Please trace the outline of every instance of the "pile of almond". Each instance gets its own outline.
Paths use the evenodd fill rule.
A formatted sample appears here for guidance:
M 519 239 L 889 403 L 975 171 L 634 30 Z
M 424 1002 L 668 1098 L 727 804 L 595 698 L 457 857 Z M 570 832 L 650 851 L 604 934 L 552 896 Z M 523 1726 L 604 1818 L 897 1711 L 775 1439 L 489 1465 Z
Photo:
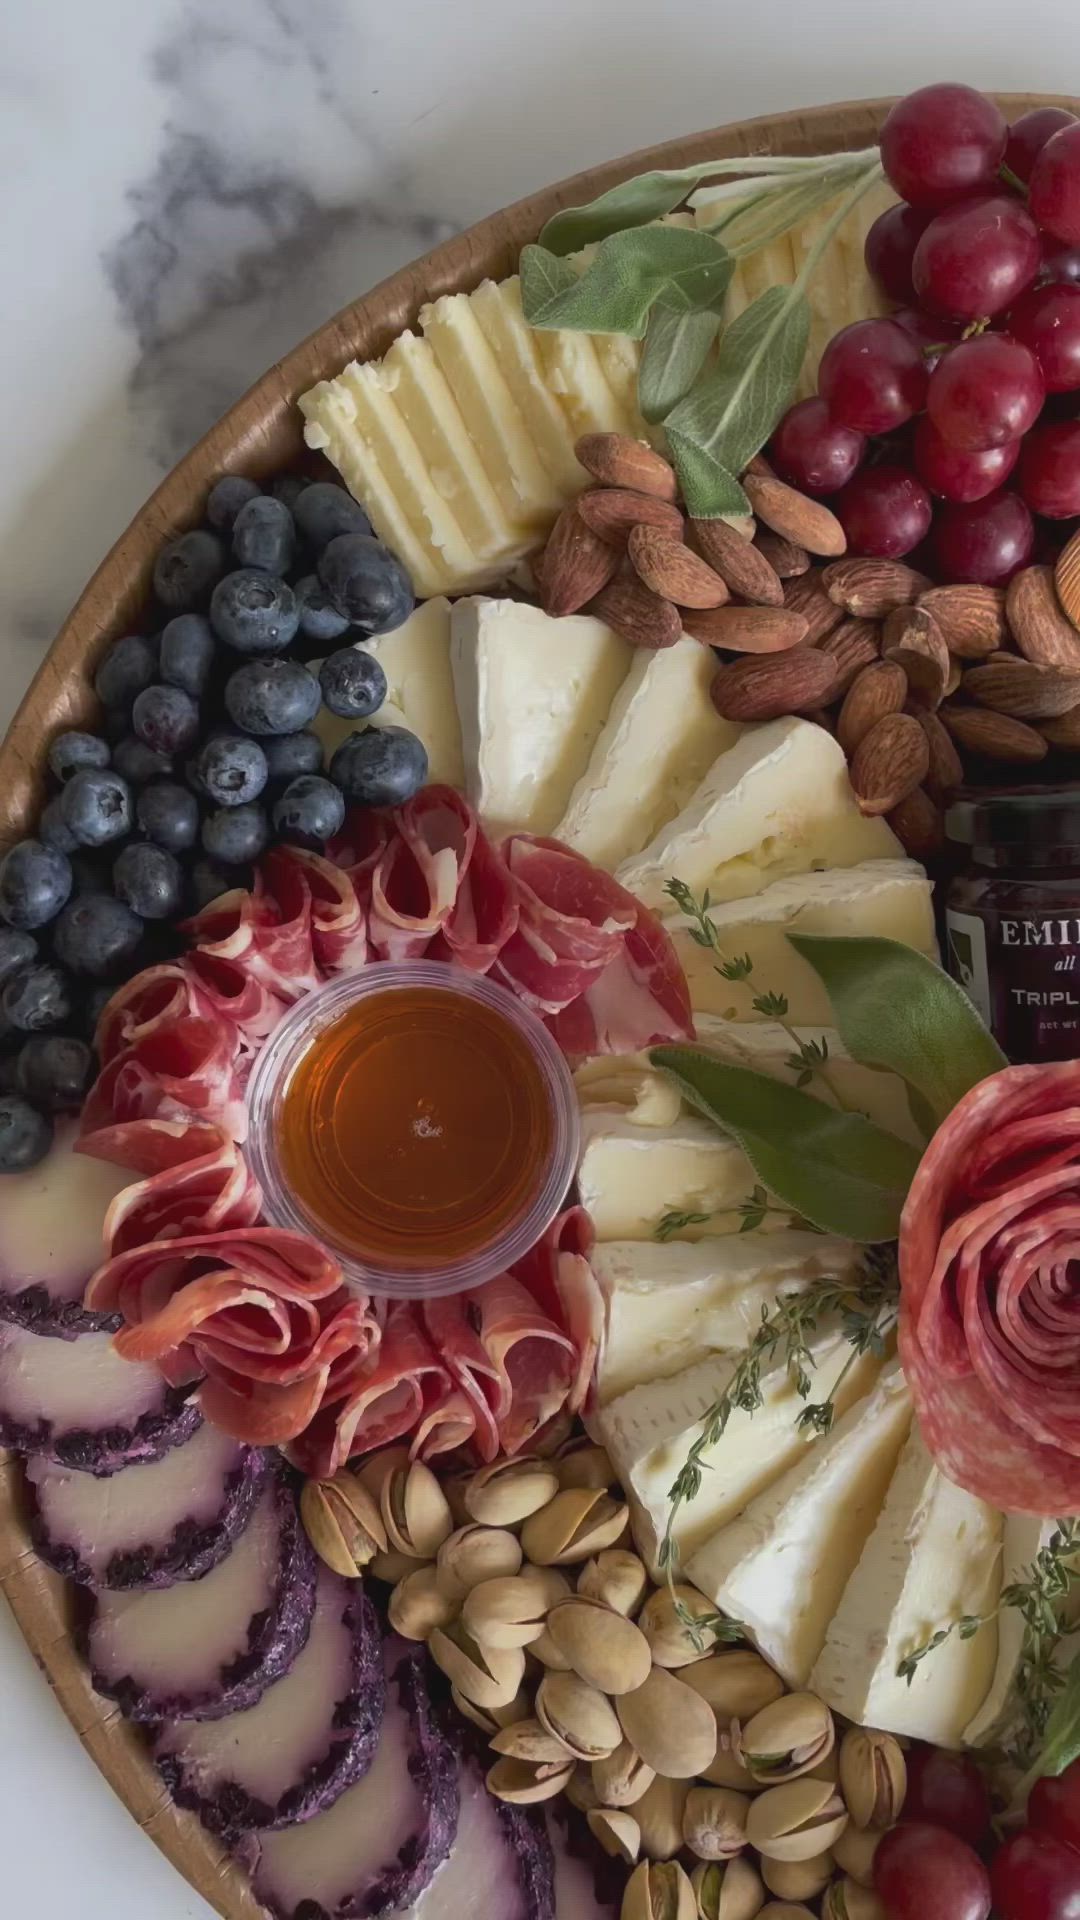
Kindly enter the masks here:
M 832 730 L 849 759 L 853 787 L 864 813 L 885 816 L 910 854 L 926 859 L 942 845 L 942 804 L 970 770 L 985 773 L 991 765 L 1034 766 L 1053 749 L 1080 749 L 1080 532 L 1071 538 L 1056 566 L 1028 566 L 1005 589 L 965 584 L 938 586 L 904 561 L 847 557 L 844 530 L 830 508 L 781 482 L 758 456 L 742 479 L 755 516 L 737 523 L 689 518 L 679 505 L 676 473 L 655 449 L 618 434 L 593 434 L 578 441 L 577 455 L 594 482 L 560 516 L 536 567 L 543 605 L 554 616 L 589 610 L 638 647 L 665 648 L 687 634 L 721 651 L 711 695 L 721 715 L 748 724 L 798 713 Z

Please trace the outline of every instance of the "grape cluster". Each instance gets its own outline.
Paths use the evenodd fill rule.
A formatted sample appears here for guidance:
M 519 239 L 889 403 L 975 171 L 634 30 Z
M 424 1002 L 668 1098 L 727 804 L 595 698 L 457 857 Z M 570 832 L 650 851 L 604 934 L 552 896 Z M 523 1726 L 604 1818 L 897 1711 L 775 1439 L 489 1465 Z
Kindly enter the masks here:
M 883 123 L 881 152 L 885 173 L 902 199 L 874 221 L 866 240 L 867 269 L 896 309 L 890 316 L 857 321 L 834 336 L 821 359 L 817 397 L 791 407 L 775 431 L 770 454 L 780 476 L 805 492 L 830 495 L 853 552 L 893 559 L 919 550 L 920 564 L 945 580 L 1002 585 L 1039 550 L 1051 555 L 1061 543 L 1061 523 L 1080 514 L 1080 121 L 1061 108 L 1036 109 L 1009 127 L 994 102 L 966 86 L 938 83 L 900 100 Z

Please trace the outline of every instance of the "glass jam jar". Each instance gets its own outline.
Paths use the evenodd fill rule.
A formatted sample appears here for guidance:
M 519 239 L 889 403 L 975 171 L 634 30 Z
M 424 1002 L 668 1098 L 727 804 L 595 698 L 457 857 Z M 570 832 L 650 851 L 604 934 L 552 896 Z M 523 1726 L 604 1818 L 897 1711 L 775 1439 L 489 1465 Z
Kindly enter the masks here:
M 1038 1063 L 1080 1057 L 1080 785 L 1026 789 L 990 790 L 959 798 L 946 813 L 945 832 L 954 850 L 965 849 L 966 861 L 951 881 L 946 902 L 946 965 L 963 987 L 1013 1063 Z

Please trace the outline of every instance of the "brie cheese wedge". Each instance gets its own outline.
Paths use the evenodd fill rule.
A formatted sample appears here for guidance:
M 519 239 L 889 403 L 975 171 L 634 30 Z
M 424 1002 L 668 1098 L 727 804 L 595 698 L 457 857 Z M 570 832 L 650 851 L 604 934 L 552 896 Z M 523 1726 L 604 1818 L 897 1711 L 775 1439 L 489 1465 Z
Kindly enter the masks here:
M 581 1114 L 581 1152 L 577 1174 L 580 1202 L 589 1212 L 599 1241 L 649 1241 L 667 1214 L 702 1215 L 671 1235 L 677 1239 L 699 1239 L 704 1234 L 737 1232 L 740 1222 L 736 1209 L 752 1192 L 756 1179 L 741 1148 L 700 1117 L 685 1115 L 666 1126 L 641 1125 L 618 1106 L 590 1106 Z
M 1023 1618 L 1016 1607 L 1002 1607 L 997 1620 L 997 1658 L 991 1685 L 979 1709 L 964 1731 L 964 1743 L 969 1746 L 996 1745 L 1010 1721 L 1013 1689 L 1022 1652 L 1025 1629 Z M 1025 1579 L 1038 1552 L 1048 1544 L 1057 1527 L 1056 1520 L 1021 1514 L 1005 1514 L 1004 1519 L 1002 1557 L 1002 1588 Z M 1055 1659 L 1067 1670 L 1063 1646 L 1059 1643 Z
M 949 1482 L 936 1466 L 915 1426 L 902 1452 L 879 1517 L 831 1621 L 808 1685 L 833 1708 L 854 1722 L 956 1748 L 990 1692 L 997 1660 L 998 1628 L 991 1620 L 966 1641 L 955 1633 L 918 1664 L 910 1684 L 896 1672 L 899 1662 L 940 1628 L 965 1615 L 983 1614 L 994 1609 L 1001 1586 L 1002 1514 Z
M 851 1059 L 837 1030 L 831 1026 L 802 1024 L 793 1028 L 797 1042 L 827 1049 L 828 1078 L 846 1106 L 864 1114 L 875 1123 L 920 1147 L 925 1147 L 925 1138 L 913 1119 L 906 1085 L 899 1075 L 865 1066 Z M 700 1044 L 731 1063 L 795 1085 L 797 1076 L 791 1064 L 795 1052 L 791 1034 L 775 1022 L 762 1021 L 738 1022 L 695 1012 L 696 1033 Z M 832 1096 L 820 1082 L 809 1089 L 828 1102 Z
M 461 733 L 455 699 L 450 659 L 450 601 L 440 596 L 421 603 L 401 627 L 370 640 L 358 649 L 377 658 L 387 677 L 387 701 L 367 723 L 335 716 L 324 706 L 312 724 L 329 758 L 345 738 L 366 725 L 402 725 L 420 737 L 429 755 L 428 781 L 464 788 L 465 778 Z
M 661 910 L 671 904 L 665 890 L 672 877 L 682 880 L 697 896 L 708 890 L 713 901 L 728 901 L 758 894 L 775 880 L 816 868 L 849 867 L 868 860 L 898 857 L 903 850 L 883 819 L 862 817 L 852 792 L 844 753 L 832 736 L 806 719 L 787 718 L 746 729 L 736 743 L 719 757 L 680 813 L 641 851 L 620 865 L 616 877 L 649 906 Z
M 700 1546 L 685 1567 L 685 1577 L 725 1612 L 743 1622 L 756 1646 L 795 1690 L 805 1688 L 829 1625 L 878 1515 L 911 1424 L 912 1407 L 901 1370 L 894 1365 L 812 1448 L 728 1525 Z

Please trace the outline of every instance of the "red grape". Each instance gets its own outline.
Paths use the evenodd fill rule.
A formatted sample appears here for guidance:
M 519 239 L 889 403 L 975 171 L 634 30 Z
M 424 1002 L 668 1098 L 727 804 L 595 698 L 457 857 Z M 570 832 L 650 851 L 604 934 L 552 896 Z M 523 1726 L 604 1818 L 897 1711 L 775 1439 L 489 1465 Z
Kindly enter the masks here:
M 910 335 L 889 319 L 866 319 L 843 328 L 830 341 L 822 357 L 818 374 L 818 390 L 834 419 L 858 433 L 882 433 L 902 424 L 922 408 L 925 398 L 927 377 L 920 348 Z
M 1080 514 L 1080 422 L 1041 424 L 1025 438 L 1019 462 L 1018 477 L 1020 492 L 1032 511 L 1051 519 L 1064 519 Z
M 890 316 L 894 323 L 900 326 L 916 340 L 922 350 L 924 364 L 928 374 L 934 369 L 953 340 L 961 337 L 959 323 L 926 314 L 915 308 L 901 308 Z
M 1032 216 L 1044 230 L 1055 238 L 1070 245 L 1080 245 L 1080 121 L 1052 136 L 1038 154 L 1031 174 L 1029 203 Z
M 914 1745 L 907 1754 L 907 1787 L 903 1808 L 903 1820 L 927 1823 L 945 1828 L 974 1847 L 980 1847 L 988 1831 L 991 1811 L 990 1799 L 983 1772 L 969 1756 L 924 1745 Z
M 1000 1920 L 1080 1920 L 1080 1856 L 1047 1833 L 1025 1830 L 1015 1835 L 996 1853 L 991 1866 L 993 1897 Z
M 888 558 L 898 558 L 912 551 L 926 535 L 932 520 L 932 505 L 926 489 L 912 473 L 896 464 L 862 469 L 834 499 L 834 508 L 844 527 L 849 547 L 853 553 Z
M 904 1822 L 886 1833 L 875 1852 L 873 1867 L 874 1887 L 886 1907 L 889 1920 L 986 1920 L 990 1907 L 990 1879 L 975 1851 L 965 1842 L 939 1826 Z
M 911 266 L 915 248 L 930 218 L 927 211 L 898 202 L 877 217 L 868 231 L 864 248 L 865 263 L 868 271 L 891 300 L 910 303 L 913 297 Z
M 819 398 L 808 398 L 792 406 L 777 425 L 770 446 L 770 457 L 781 477 L 798 489 L 817 494 L 830 494 L 843 486 L 856 471 L 865 453 L 865 437 L 833 420 L 825 402 Z
M 917 424 L 913 452 L 916 472 L 932 492 L 944 499 L 959 502 L 976 502 L 1004 484 L 1019 457 L 1021 442 L 1017 440 L 1002 446 L 974 452 L 958 449 L 944 440 L 928 416 L 923 415 Z
M 1073 1761 L 1058 1778 L 1043 1777 L 1037 1781 L 1030 1795 L 1027 1811 L 1028 1825 L 1050 1834 L 1062 1843 L 1080 1852 L 1080 1761 Z
M 1044 237 L 1044 251 L 1039 276 L 1039 280 L 1056 283 L 1080 283 L 1080 247 L 1067 246 L 1048 241 L 1048 237 Z
M 1031 349 L 1007 334 L 988 332 L 957 344 L 944 356 L 929 380 L 926 411 L 944 440 L 964 451 L 980 451 L 1007 444 L 1025 434 L 1038 418 L 1046 394 L 1040 366 Z
M 1076 124 L 1076 116 L 1061 107 L 1045 106 L 1034 109 L 1023 115 L 1010 126 L 1004 158 L 1005 164 L 1025 185 L 1029 182 L 1036 157 L 1048 140 L 1064 127 Z
M 1030 561 L 1034 545 L 1034 528 L 1030 512 L 1022 499 L 1013 491 L 1001 490 L 974 503 L 948 504 L 935 517 L 932 541 L 935 565 L 944 581 L 1002 585 Z
M 985 96 L 964 85 L 943 83 L 922 88 L 896 103 L 882 127 L 880 147 L 886 175 L 899 196 L 915 207 L 938 209 L 962 197 L 988 190 L 995 184 L 1009 129 L 997 107 Z
M 911 272 L 917 296 L 929 309 L 966 321 L 991 316 L 1009 306 L 1035 277 L 1041 262 L 1041 242 L 1034 220 L 1018 200 L 1000 194 L 964 201 L 935 216 L 916 245 Z
M 1008 316 L 1009 333 L 1029 348 L 1039 362 L 1047 392 L 1070 392 L 1080 387 L 1080 286 L 1073 284 L 1047 284 L 1027 290 Z

